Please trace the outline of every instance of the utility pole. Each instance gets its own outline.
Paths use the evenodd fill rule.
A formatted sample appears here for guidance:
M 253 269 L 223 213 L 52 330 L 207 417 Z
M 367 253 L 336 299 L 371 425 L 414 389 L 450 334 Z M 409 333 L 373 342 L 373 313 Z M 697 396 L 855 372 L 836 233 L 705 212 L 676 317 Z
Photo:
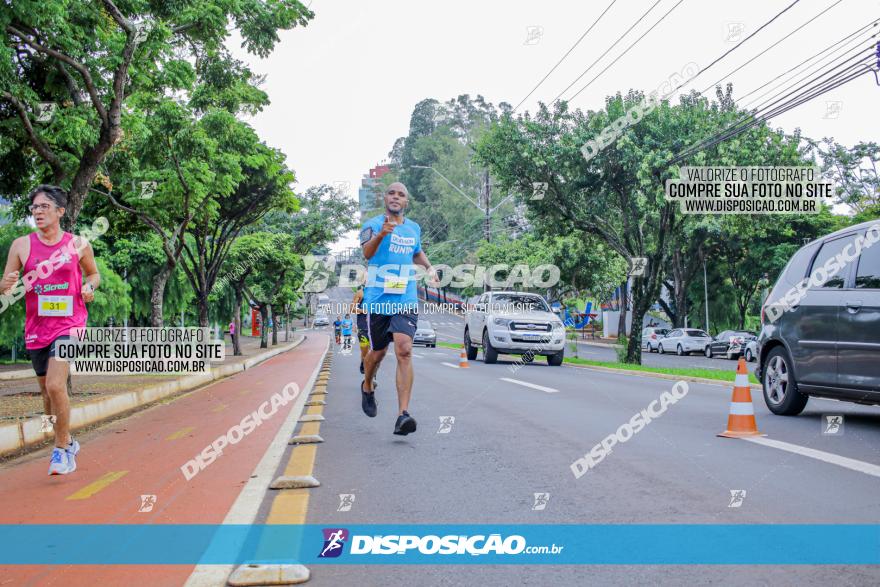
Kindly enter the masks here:
M 490 178 L 488 168 L 484 173 L 484 186 L 483 195 L 485 212 L 484 227 L 484 233 L 487 244 L 491 239 L 491 227 L 490 220 L 491 216 L 490 203 Z M 489 286 L 488 281 L 484 279 L 484 292 L 489 290 Z
M 486 242 L 490 242 L 491 229 L 490 220 L 490 177 L 487 169 L 484 173 L 484 206 L 485 210 L 484 231 Z
M 709 316 L 708 293 L 707 279 L 706 266 L 706 260 L 704 256 L 703 260 L 704 278 L 704 285 L 705 319 L 705 331 L 709 334 Z

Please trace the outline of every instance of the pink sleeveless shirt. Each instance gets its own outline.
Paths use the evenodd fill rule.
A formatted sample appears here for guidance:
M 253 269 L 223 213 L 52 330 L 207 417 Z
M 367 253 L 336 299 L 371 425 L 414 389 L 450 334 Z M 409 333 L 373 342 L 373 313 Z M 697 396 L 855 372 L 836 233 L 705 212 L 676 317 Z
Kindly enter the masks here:
M 60 242 L 51 246 L 42 243 L 35 232 L 30 234 L 30 253 L 24 266 L 22 281 L 25 287 L 26 320 L 25 325 L 25 341 L 27 349 L 39 349 L 49 345 L 60 336 L 68 335 L 71 329 L 85 326 L 88 314 L 81 296 L 82 284 L 82 274 L 73 235 L 65 232 Z

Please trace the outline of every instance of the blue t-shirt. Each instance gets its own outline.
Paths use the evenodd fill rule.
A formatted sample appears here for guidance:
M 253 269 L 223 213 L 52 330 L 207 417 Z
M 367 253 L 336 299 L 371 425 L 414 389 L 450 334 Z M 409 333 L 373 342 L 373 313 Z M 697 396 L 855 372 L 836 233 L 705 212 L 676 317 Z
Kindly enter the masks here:
M 397 225 L 392 233 L 384 237 L 373 257 L 369 260 L 367 280 L 364 290 L 363 306 L 368 313 L 387 315 L 393 315 L 405 312 L 417 312 L 418 306 L 416 272 L 412 257 L 421 252 L 421 229 L 418 223 L 406 218 L 403 224 Z M 360 240 L 362 246 L 381 230 L 386 217 L 382 214 L 367 220 L 361 229 Z
M 345 335 L 350 335 L 352 331 L 352 320 L 350 319 L 346 319 L 342 321 L 341 325 L 342 329 L 342 333 Z

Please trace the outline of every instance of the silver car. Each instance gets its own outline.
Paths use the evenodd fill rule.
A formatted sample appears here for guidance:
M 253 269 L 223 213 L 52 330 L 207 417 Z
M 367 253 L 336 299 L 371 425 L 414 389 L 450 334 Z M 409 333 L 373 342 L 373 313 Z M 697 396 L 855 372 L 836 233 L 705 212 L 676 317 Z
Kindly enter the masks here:
M 418 320 L 417 325 L 417 329 L 414 335 L 413 345 L 422 344 L 429 348 L 436 348 L 437 337 L 436 332 L 430 322 L 426 320 Z
M 707 345 L 711 343 L 712 337 L 704 331 L 698 329 L 684 328 L 679 328 L 673 330 L 658 341 L 658 352 L 661 354 L 674 351 L 679 356 L 696 352 L 703 353 Z

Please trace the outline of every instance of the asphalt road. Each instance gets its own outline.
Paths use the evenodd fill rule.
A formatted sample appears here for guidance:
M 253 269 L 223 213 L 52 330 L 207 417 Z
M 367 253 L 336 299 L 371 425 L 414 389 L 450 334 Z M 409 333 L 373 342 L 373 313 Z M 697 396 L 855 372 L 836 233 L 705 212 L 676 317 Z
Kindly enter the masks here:
M 391 435 L 397 411 L 393 379 L 395 360 L 390 352 L 379 373 L 379 417 L 370 419 L 360 410 L 358 356 L 335 354 L 321 434 L 326 441 L 318 448 L 314 471 L 322 487 L 312 490 L 306 522 L 331 526 L 365 523 L 647 524 L 660 523 L 877 523 L 880 519 L 877 476 L 765 445 L 715 436 L 725 428 L 731 392 L 729 385 L 689 384 L 689 394 L 578 480 L 569 465 L 672 386 L 673 381 L 537 363 L 518 368 L 511 360 L 488 366 L 477 360 L 466 370 L 457 368 L 458 352 L 452 349 L 415 349 L 416 379 L 410 413 L 419 421 L 419 431 L 405 438 Z M 313 567 L 310 584 L 457 585 L 654 584 L 797 585 L 841 584 L 864 585 L 880 583 L 880 568 L 867 566 L 473 566 L 325 566 Z M 771 415 L 759 395 L 754 402 L 759 428 L 772 439 L 864 462 L 870 471 L 880 465 L 880 409 L 812 398 L 803 415 L 790 419 Z M 825 413 L 844 414 L 844 435 L 828 436 L 821 433 Z M 339 512 L 340 494 L 356 495 L 351 511 Z M 550 493 L 546 509 L 534 511 L 534 493 Z M 732 489 L 747 491 L 741 507 L 729 507 Z M 456 326 L 439 323 L 437 332 L 450 337 Z M 440 433 L 442 418 L 455 417 L 449 431 Z M 786 549 L 786 544 L 767 544 L 767 549 Z

